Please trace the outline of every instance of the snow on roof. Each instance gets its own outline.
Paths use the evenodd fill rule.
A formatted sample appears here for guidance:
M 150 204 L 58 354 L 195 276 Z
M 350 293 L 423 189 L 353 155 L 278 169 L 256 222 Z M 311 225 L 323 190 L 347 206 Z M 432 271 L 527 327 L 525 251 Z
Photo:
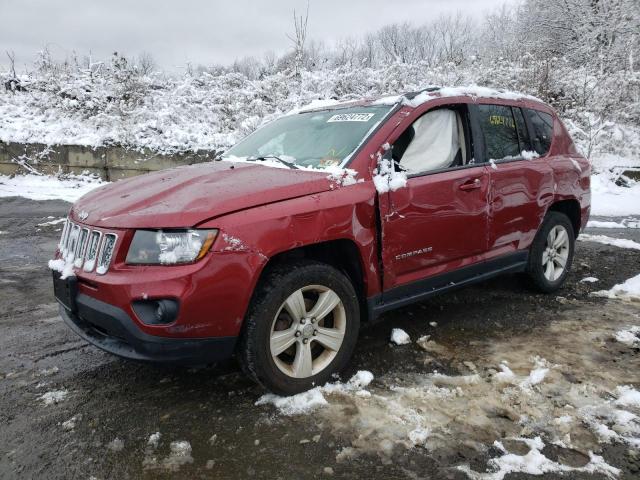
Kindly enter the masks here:
M 428 86 L 419 91 L 381 97 L 374 100 L 364 101 L 369 105 L 386 105 L 391 106 L 399 103 L 414 108 L 419 106 L 431 100 L 446 97 L 451 97 L 466 96 L 474 98 L 488 98 L 508 100 L 529 100 L 544 103 L 544 101 L 534 96 L 518 92 L 491 88 L 474 85 L 469 86 L 447 87 Z M 347 101 L 325 100 L 315 100 L 303 107 L 292 110 L 288 114 L 292 114 L 311 111 L 323 110 L 360 104 L 361 102 L 351 100 Z
M 420 93 L 411 99 L 403 103 L 415 107 L 435 98 L 465 96 L 476 98 L 492 98 L 508 100 L 531 100 L 544 103 L 541 99 L 524 93 L 502 90 L 493 89 L 488 87 L 483 87 L 475 85 L 470 86 L 450 87 L 444 87 L 436 90 L 432 89 L 428 89 Z
M 289 111 L 286 115 L 291 115 L 305 112 L 309 111 L 322 110 L 331 108 L 341 104 L 347 103 L 349 102 L 341 102 L 337 100 L 333 99 L 314 99 L 309 103 L 303 106 L 295 108 Z

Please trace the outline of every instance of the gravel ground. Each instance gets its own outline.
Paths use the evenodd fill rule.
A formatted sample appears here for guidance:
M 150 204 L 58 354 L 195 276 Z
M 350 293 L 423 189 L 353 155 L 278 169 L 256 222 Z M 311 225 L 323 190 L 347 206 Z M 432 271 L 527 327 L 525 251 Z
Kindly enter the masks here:
M 586 408 L 596 404 L 601 409 L 615 404 L 617 385 L 640 386 L 640 349 L 614 341 L 615 332 L 640 323 L 639 304 L 589 296 L 592 291 L 606 289 L 640 273 L 640 252 L 587 242 L 578 242 L 573 270 L 564 289 L 555 296 L 532 293 L 518 276 L 507 276 L 390 313 L 383 322 L 364 330 L 345 380 L 360 370 L 372 371 L 374 379 L 364 392 L 323 393 L 328 405 L 300 415 L 286 415 L 272 404 L 254 405 L 264 392 L 242 376 L 233 362 L 203 369 L 163 368 L 120 360 L 88 345 L 67 329 L 58 316 L 46 262 L 56 247 L 60 225 L 37 226 L 66 214 L 70 204 L 60 201 L 32 201 L 20 198 L 3 198 L 0 207 L 0 478 L 95 479 L 157 478 L 363 478 L 490 478 L 472 472 L 487 472 L 504 453 L 493 441 L 501 440 L 505 450 L 523 456 L 533 448 L 515 437 L 541 437 L 545 444 L 541 451 L 548 459 L 571 469 L 561 478 L 640 478 L 640 450 L 621 439 L 627 434 L 614 425 L 617 437 L 606 444 L 590 423 Z M 640 229 L 588 229 L 592 233 L 640 241 Z M 603 461 L 621 470 L 616 474 L 597 468 L 593 475 L 584 471 L 591 464 L 589 452 L 603 457 Z M 393 327 L 405 329 L 413 341 L 408 345 L 394 346 L 388 342 Z M 515 374 L 508 388 L 497 384 L 495 373 L 506 364 Z M 547 370 L 541 383 L 532 383 L 533 372 Z M 579 282 L 590 275 L 600 280 L 594 283 Z M 514 473 L 506 478 L 530 478 L 525 473 Z M 544 473 L 543 478 L 560 478 L 560 473 Z

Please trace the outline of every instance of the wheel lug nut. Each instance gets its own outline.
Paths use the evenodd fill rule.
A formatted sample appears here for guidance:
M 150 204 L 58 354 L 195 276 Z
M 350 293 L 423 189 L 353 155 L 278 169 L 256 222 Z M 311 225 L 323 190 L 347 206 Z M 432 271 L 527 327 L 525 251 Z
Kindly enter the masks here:
M 303 343 L 306 344 L 309 342 L 309 339 L 305 338 L 304 340 L 303 338 Z
M 303 317 L 300 321 L 301 324 L 305 324 L 306 323 L 306 319 L 304 318 Z
M 313 333 L 314 336 L 318 335 L 317 334 L 317 330 L 314 330 Z
M 298 337 L 302 334 L 301 333 L 300 331 L 296 331 L 295 334 L 296 337 Z

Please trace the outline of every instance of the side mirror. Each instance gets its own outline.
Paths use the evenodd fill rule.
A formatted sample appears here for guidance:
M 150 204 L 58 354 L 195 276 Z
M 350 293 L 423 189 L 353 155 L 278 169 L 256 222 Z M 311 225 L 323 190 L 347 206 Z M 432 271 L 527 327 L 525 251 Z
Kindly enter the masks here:
M 394 170 L 397 172 L 406 170 L 398 161 L 393 158 L 393 150 L 394 148 L 392 144 L 384 153 L 381 158 L 381 161 L 387 161 L 391 163 L 394 167 Z
M 386 150 L 385 150 L 381 158 L 381 160 L 394 162 L 393 161 L 393 147 L 392 145 Z

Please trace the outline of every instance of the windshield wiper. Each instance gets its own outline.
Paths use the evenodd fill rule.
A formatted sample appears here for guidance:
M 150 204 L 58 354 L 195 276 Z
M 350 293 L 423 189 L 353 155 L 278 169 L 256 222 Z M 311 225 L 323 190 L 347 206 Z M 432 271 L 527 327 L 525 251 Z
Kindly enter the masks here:
M 249 157 L 245 160 L 250 161 L 264 161 L 268 159 L 273 159 L 280 162 L 281 163 L 292 169 L 299 169 L 299 167 L 294 164 L 294 163 L 286 161 L 274 155 L 264 155 L 266 156 L 261 156 Z

